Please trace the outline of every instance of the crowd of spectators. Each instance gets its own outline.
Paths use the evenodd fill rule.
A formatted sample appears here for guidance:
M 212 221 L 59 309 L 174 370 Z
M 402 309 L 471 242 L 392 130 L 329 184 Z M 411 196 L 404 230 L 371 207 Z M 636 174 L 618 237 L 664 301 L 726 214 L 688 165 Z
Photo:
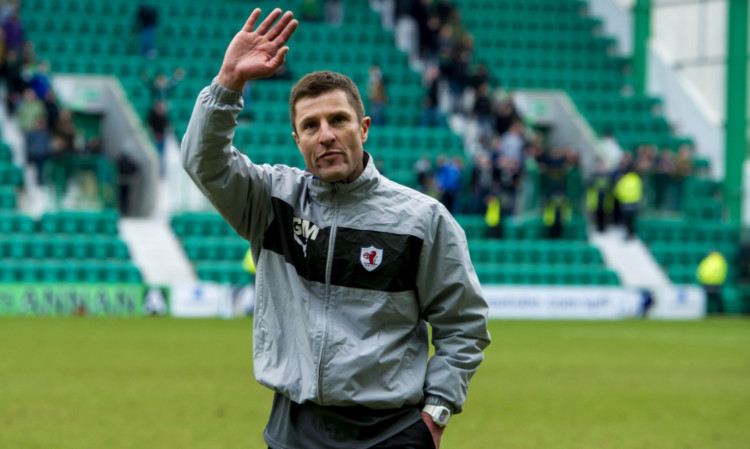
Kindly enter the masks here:
M 474 64 L 474 37 L 464 26 L 460 11 L 451 0 L 408 0 L 394 2 L 384 9 L 385 21 L 394 24 L 397 43 L 410 53 L 410 59 L 423 69 L 423 80 L 425 88 L 420 123 L 424 127 L 447 126 L 446 113 L 474 123 L 477 129 L 472 162 L 465 171 L 465 163 L 454 158 L 440 158 L 434 167 L 430 167 L 425 160 L 420 160 L 415 167 L 419 181 L 420 189 L 439 198 L 455 213 L 484 214 L 490 201 L 499 201 L 501 215 L 508 218 L 524 208 L 519 196 L 528 173 L 538 173 L 542 181 L 542 191 L 531 193 L 544 200 L 556 195 L 570 195 L 567 180 L 570 172 L 580 180 L 577 152 L 567 148 L 545 148 L 540 135 L 527 127 L 515 107 L 513 96 L 494 79 L 485 63 Z M 456 185 L 463 186 L 471 193 L 463 199 L 454 190 Z M 432 179 L 425 173 L 433 173 Z
M 72 111 L 61 107 L 53 89 L 49 63 L 38 59 L 32 42 L 26 39 L 19 13 L 19 3 L 15 1 L 4 2 L 0 10 L 3 40 L 0 46 L 1 76 L 6 88 L 6 104 L 8 116 L 16 118 L 24 139 L 24 148 L 27 162 L 36 169 L 34 178 L 38 184 L 43 182 L 44 167 L 47 161 L 69 154 L 96 153 L 101 150 L 97 139 L 84 140 L 82 135 L 74 123 Z

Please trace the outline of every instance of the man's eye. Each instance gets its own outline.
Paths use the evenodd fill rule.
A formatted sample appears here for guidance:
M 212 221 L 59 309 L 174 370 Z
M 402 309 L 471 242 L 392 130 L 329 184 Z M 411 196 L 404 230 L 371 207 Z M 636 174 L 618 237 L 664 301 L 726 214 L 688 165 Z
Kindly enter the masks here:
M 312 122 L 309 122 L 303 125 L 304 129 L 313 129 L 316 125 L 316 124 Z

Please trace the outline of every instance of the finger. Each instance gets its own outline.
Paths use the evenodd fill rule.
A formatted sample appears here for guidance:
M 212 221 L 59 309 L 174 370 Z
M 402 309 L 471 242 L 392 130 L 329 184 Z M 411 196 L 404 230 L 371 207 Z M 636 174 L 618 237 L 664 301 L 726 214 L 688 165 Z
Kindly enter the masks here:
M 283 30 L 275 42 L 278 45 L 282 45 L 286 44 L 296 29 L 298 25 L 298 20 L 292 20 Z
M 272 42 L 289 23 L 293 19 L 293 14 L 291 11 L 287 11 L 281 18 L 270 30 L 266 36 Z
M 260 25 L 257 30 L 256 30 L 258 34 L 263 35 L 267 33 L 271 26 L 282 13 L 282 10 L 279 8 L 275 8 L 268 16 Z
M 285 46 L 278 51 L 272 60 L 272 62 L 275 67 L 279 67 L 284 64 L 286 55 L 289 50 L 289 47 Z
M 253 10 L 253 11 L 246 22 L 243 28 L 243 31 L 249 32 L 253 32 L 252 31 L 255 26 L 256 22 L 259 17 L 261 13 L 261 8 L 257 8 Z

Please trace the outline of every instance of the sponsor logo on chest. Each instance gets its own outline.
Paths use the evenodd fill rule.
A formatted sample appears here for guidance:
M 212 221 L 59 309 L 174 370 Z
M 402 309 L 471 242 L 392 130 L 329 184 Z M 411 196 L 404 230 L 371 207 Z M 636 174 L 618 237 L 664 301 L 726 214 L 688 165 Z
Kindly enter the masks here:
M 383 249 L 371 245 L 367 247 L 361 247 L 360 256 L 360 261 L 362 265 L 366 270 L 370 272 L 378 268 L 382 264 L 383 258 Z
M 297 244 L 302 248 L 304 257 L 307 257 L 307 246 L 309 241 L 316 239 L 320 230 L 316 225 L 307 220 L 296 217 L 293 217 L 293 228 L 294 238 Z
M 308 239 L 315 240 L 320 230 L 316 225 L 307 220 L 295 217 L 293 219 L 293 231 L 295 235 L 303 238 Z

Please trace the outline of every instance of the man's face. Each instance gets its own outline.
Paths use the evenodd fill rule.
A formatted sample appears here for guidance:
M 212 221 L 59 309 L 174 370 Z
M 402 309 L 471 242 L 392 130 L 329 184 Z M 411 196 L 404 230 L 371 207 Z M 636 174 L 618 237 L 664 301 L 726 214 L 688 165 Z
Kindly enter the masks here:
M 298 147 L 303 156 L 308 170 L 321 180 L 331 183 L 342 181 L 347 183 L 356 180 L 364 170 L 363 159 L 363 144 L 367 139 L 371 118 L 366 117 L 359 121 L 356 112 L 350 104 L 344 91 L 337 88 L 314 97 L 303 97 L 296 102 L 296 130 L 293 134 Z

